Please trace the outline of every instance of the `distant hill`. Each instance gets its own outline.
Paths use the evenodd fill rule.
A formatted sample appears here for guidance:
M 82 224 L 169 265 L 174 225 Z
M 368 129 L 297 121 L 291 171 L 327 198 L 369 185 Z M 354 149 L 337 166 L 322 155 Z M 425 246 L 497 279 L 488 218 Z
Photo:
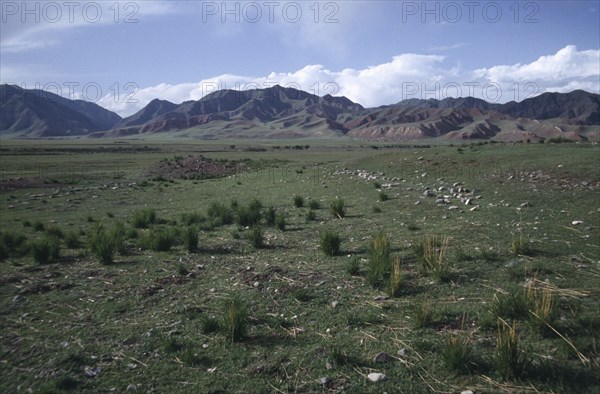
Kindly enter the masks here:
M 46 91 L 22 89 L 18 85 L 0 85 L 0 134 L 14 134 L 24 137 L 34 137 L 38 138 L 66 136 L 78 136 L 87 135 L 95 131 L 111 129 L 121 120 L 120 116 L 96 104 L 81 100 L 70 100 Z
M 432 138 L 449 139 L 470 139 L 527 140 L 536 141 L 554 137 L 563 137 L 576 140 L 587 139 L 600 140 L 600 95 L 578 90 L 568 93 L 547 93 L 521 101 L 503 104 L 491 103 L 472 97 L 435 100 L 408 99 L 395 104 L 373 108 L 365 108 L 347 98 L 328 95 L 321 97 L 303 91 L 276 85 L 270 88 L 241 91 L 233 90 L 219 90 L 199 99 L 177 104 L 155 98 L 136 114 L 123 118 L 94 104 L 79 100 L 69 100 L 46 92 L 25 90 L 15 86 L 1 85 L 0 133 L 28 137 L 43 137 L 85 135 L 96 138 L 167 133 L 179 136 L 203 139 L 290 138 L 347 136 L 359 139 L 408 140 Z

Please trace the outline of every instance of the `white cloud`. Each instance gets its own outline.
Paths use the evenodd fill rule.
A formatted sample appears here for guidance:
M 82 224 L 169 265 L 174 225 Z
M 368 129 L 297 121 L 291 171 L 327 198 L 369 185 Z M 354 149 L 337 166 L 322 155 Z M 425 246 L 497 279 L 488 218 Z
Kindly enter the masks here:
M 519 101 L 548 91 L 565 92 L 580 89 L 600 93 L 600 50 L 577 51 L 575 46 L 567 46 L 553 55 L 543 56 L 529 64 L 501 65 L 475 70 L 463 70 L 457 66 L 448 66 L 446 57 L 437 55 L 403 54 L 395 57 L 389 62 L 360 69 L 349 68 L 334 72 L 321 65 L 309 65 L 293 72 L 273 72 L 265 76 L 245 76 L 225 74 L 197 82 L 172 85 L 163 83 L 158 85 L 141 89 L 132 96 L 138 103 L 124 103 L 124 96 L 116 98 L 107 95 L 97 103 L 126 116 L 138 111 L 155 97 L 178 103 L 189 100 L 196 100 L 216 90 L 265 88 L 278 84 L 299 89 L 322 96 L 328 94 L 344 96 L 367 107 L 390 104 L 409 98 L 431 98 L 442 99 L 448 97 L 473 96 L 493 102 Z

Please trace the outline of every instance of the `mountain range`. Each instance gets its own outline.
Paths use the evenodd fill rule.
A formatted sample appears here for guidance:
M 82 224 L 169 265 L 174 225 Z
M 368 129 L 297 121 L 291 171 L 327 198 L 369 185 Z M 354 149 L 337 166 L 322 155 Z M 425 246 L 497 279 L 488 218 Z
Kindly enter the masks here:
M 204 139 L 289 138 L 346 136 L 357 139 L 398 140 L 411 140 L 427 138 L 457 139 L 540 140 L 553 137 L 600 140 L 600 95 L 578 90 L 567 93 L 546 93 L 519 102 L 491 103 L 473 97 L 437 99 L 408 99 L 395 104 L 373 108 L 365 108 L 344 97 L 325 96 L 321 97 L 300 90 L 275 86 L 265 89 L 216 91 L 196 101 L 188 101 L 178 104 L 156 98 L 132 116 L 124 118 L 95 104 L 81 100 L 72 100 L 41 90 L 26 90 L 14 85 L 0 85 L 0 136 L 18 138 L 39 138 L 76 136 L 93 138 L 139 136 L 160 133 L 168 133 L 175 136 Z

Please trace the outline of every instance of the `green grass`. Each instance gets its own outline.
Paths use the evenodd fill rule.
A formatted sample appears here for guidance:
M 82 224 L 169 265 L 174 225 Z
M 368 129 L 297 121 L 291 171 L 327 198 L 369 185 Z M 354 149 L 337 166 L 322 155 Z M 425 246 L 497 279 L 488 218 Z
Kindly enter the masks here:
M 235 151 L 230 148 L 230 140 L 117 140 L 3 141 L 1 178 L 43 179 L 36 187 L 0 189 L 0 302 L 1 392 L 126 392 L 130 384 L 140 392 L 404 392 L 524 392 L 589 393 L 597 391 L 600 300 L 597 284 L 600 224 L 597 159 L 600 146 L 587 143 L 559 144 L 460 144 L 461 151 L 430 140 L 422 144 L 377 143 L 377 152 L 365 141 L 336 140 L 286 141 L 235 141 Z M 145 171 L 161 160 L 190 154 L 237 161 L 251 168 L 223 178 L 153 181 Z M 439 257 L 442 236 L 448 236 L 446 280 L 438 280 L 430 270 L 423 270 L 413 246 L 430 234 L 440 234 L 430 250 Z M 456 181 L 479 196 L 475 212 L 463 204 L 458 211 L 421 196 L 425 187 L 449 189 Z M 373 288 L 367 279 L 373 233 L 388 235 L 390 262 L 380 286 Z M 39 265 L 30 249 L 53 225 L 63 232 L 57 261 Z M 246 209 L 254 198 L 262 203 L 260 221 L 247 229 L 235 223 L 238 209 Z M 148 235 L 165 230 L 174 239 L 167 252 L 141 246 Z M 98 235 L 98 226 L 111 249 L 108 265 L 84 242 Z M 319 236 L 327 230 L 343 241 L 335 258 L 322 253 Z M 355 176 L 356 171 L 375 173 L 391 199 L 381 203 L 371 181 Z M 510 246 L 521 230 L 533 252 L 514 256 Z M 152 209 L 155 221 L 143 220 L 148 228 L 135 228 L 132 213 Z M 199 247 L 190 254 L 185 240 L 187 228 L 197 228 Z M 254 248 L 245 237 L 261 225 L 264 247 Z M 386 382 L 370 383 L 365 376 L 375 370 L 388 375 Z M 382 365 L 371 360 L 381 351 L 398 358 Z M 342 200 L 344 215 L 333 214 L 330 203 Z M 305 197 L 305 208 L 294 208 L 292 197 Z M 498 328 L 498 315 L 517 333 L 517 343 L 505 324 Z M 285 232 L 275 226 L 276 216 L 285 217 Z M 232 320 L 226 304 L 237 296 Z M 100 368 L 96 377 L 85 377 L 86 369 Z M 310 150 L 284 149 L 309 142 Z M 529 294 L 525 283 L 535 283 L 536 295 Z M 317 379 L 326 376 L 332 381 L 324 387 Z M 306 220 L 311 207 L 318 220 Z M 117 234 L 122 241 L 120 251 L 113 239 Z M 515 210 L 526 201 L 530 206 Z
M 320 250 L 327 256 L 335 256 L 340 253 L 341 239 L 340 235 L 336 232 L 329 230 L 325 230 L 327 231 L 322 232 L 320 236 L 320 244 L 319 242 Z

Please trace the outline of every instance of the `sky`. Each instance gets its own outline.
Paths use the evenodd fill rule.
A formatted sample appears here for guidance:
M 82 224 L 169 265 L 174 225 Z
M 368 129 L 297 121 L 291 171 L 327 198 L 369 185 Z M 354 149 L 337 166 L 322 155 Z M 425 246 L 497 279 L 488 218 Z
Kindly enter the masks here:
M 300 89 L 318 95 L 344 96 L 367 107 L 386 105 L 412 98 L 420 99 L 473 96 L 493 102 L 519 101 L 546 92 L 568 92 L 579 88 L 600 94 L 600 0 L 572 1 L 468 1 L 209 1 L 0 1 L 0 82 L 15 84 L 29 89 L 40 88 L 70 98 L 92 101 L 123 116 L 131 115 L 156 98 L 178 103 L 198 99 L 216 90 L 266 88 L 275 84 Z

